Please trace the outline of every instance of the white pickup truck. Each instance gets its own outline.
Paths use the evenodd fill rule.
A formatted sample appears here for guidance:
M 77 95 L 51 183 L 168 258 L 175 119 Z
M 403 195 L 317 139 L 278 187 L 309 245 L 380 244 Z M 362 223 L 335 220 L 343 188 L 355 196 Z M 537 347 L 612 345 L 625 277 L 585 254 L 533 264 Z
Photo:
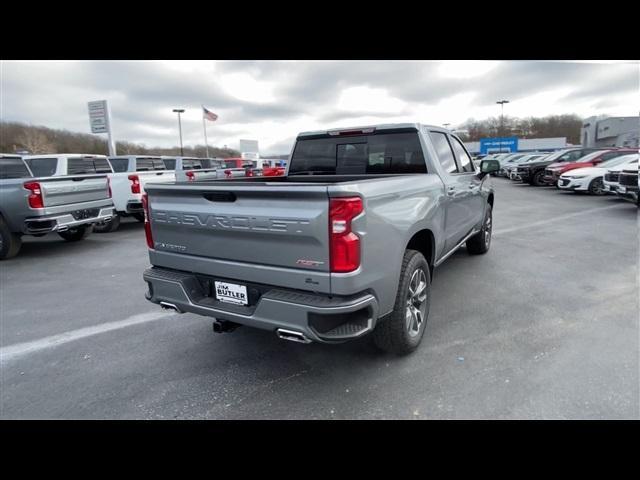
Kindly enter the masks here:
M 186 157 L 162 157 L 167 168 L 171 170 L 175 170 L 175 179 L 180 182 L 187 181 L 192 181 L 213 180 L 219 178 L 224 178 L 223 163 L 224 159 L 210 158 Z
M 169 168 L 161 156 L 147 156 L 127 155 L 125 156 L 116 156 L 107 158 L 113 172 L 109 174 L 113 201 L 117 215 L 110 221 L 95 226 L 94 231 L 100 233 L 112 232 L 118 229 L 122 217 L 134 216 L 139 222 L 144 222 L 144 215 L 141 201 L 145 185 L 149 183 L 166 183 L 175 181 L 175 172 Z

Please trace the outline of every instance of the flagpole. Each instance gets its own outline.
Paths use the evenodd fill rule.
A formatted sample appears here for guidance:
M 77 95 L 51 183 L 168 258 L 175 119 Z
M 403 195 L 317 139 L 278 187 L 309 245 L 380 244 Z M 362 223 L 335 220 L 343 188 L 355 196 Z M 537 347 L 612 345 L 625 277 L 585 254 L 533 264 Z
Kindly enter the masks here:
M 209 158 L 209 153 L 207 136 L 205 119 L 204 112 L 204 106 L 203 108 L 203 113 L 202 117 L 204 134 L 206 149 L 206 157 Z

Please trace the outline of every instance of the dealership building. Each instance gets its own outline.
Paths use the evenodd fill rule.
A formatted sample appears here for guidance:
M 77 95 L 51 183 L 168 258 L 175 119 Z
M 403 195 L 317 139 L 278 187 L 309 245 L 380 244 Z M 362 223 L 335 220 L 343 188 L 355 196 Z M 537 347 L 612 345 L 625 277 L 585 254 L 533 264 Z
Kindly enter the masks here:
M 639 147 L 640 121 L 640 116 L 633 117 L 591 117 L 584 120 L 581 130 L 581 141 L 583 146 L 588 147 Z
M 570 145 L 567 144 L 566 137 L 539 138 L 533 139 L 521 139 L 517 137 L 503 137 L 501 138 L 483 138 L 475 142 L 465 142 L 466 149 L 473 155 L 494 153 L 521 152 L 527 152 L 542 151 L 549 152 L 565 148 Z

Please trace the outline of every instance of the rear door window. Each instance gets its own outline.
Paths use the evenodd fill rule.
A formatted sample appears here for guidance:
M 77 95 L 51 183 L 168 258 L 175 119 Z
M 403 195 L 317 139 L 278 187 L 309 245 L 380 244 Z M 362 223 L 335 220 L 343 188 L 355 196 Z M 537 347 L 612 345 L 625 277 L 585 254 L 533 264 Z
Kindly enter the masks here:
M 10 179 L 27 178 L 31 177 L 31 176 L 27 168 L 23 162 L 21 158 L 0 158 L 0 179 Z
M 31 158 L 25 160 L 30 169 L 35 177 L 46 177 L 55 175 L 57 167 L 57 158 Z
M 453 152 L 445 133 L 432 131 L 429 134 L 432 141 L 438 157 L 438 160 L 445 171 L 450 174 L 458 173 L 458 169 Z
M 458 161 L 460 167 L 463 172 L 474 172 L 474 167 L 470 157 L 460 142 L 453 136 L 448 136 L 451 142 Z

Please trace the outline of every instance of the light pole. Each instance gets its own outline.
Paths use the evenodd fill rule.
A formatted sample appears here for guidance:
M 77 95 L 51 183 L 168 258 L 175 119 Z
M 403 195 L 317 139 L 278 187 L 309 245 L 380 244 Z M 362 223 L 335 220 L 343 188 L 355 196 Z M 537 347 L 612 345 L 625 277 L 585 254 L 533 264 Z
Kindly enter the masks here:
M 184 156 L 183 149 L 182 137 L 181 124 L 181 113 L 184 113 L 185 109 L 173 109 L 173 112 L 178 114 L 179 128 L 180 146 L 181 156 Z
M 510 102 L 507 100 L 501 100 L 496 102 L 497 104 L 501 104 L 501 111 L 500 132 L 500 136 L 502 137 L 504 134 L 504 104 Z M 500 153 L 502 153 L 502 139 L 501 137 L 500 140 Z

